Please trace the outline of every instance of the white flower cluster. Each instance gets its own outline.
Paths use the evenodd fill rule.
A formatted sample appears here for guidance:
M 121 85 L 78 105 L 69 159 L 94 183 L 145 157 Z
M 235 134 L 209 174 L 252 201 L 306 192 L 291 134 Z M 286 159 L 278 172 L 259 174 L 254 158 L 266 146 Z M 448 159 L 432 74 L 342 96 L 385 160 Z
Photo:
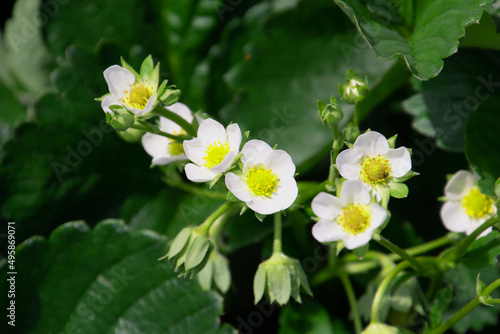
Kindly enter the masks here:
M 246 203 L 248 207 L 260 214 L 267 215 L 286 209 L 292 205 L 298 194 L 297 184 L 294 178 L 295 166 L 289 154 L 282 150 L 274 150 L 265 142 L 258 140 L 250 140 L 240 149 L 242 138 L 241 130 L 237 124 L 231 124 L 226 128 L 218 122 L 212 119 L 206 119 L 200 123 L 196 138 L 180 143 L 165 137 L 148 133 L 143 136 L 142 143 L 145 149 L 153 158 L 153 164 L 162 165 L 178 160 L 187 159 L 192 161 L 185 166 L 185 172 L 188 179 L 194 182 L 209 182 L 225 173 L 225 183 L 227 187 L 235 197 Z M 187 106 L 179 102 L 166 108 L 191 123 L 194 116 Z M 169 134 L 182 135 L 182 128 L 166 118 L 160 117 L 160 130 Z M 234 168 L 235 164 L 241 158 L 243 169 Z
M 336 160 L 337 167 L 341 176 L 346 179 L 340 191 L 340 198 L 326 193 L 320 193 L 313 200 L 311 205 L 313 211 L 320 220 L 313 226 L 312 234 L 320 242 L 331 242 L 339 240 L 343 240 L 346 248 L 353 249 L 366 245 L 371 239 L 374 231 L 383 224 L 387 217 L 387 211 L 381 205 L 381 196 L 379 192 L 385 189 L 390 189 L 391 185 L 399 182 L 397 178 L 404 176 L 411 170 L 411 159 L 408 151 L 404 146 L 397 149 L 390 148 L 389 142 L 382 134 L 373 131 L 360 135 L 351 148 L 343 151 L 339 154 Z

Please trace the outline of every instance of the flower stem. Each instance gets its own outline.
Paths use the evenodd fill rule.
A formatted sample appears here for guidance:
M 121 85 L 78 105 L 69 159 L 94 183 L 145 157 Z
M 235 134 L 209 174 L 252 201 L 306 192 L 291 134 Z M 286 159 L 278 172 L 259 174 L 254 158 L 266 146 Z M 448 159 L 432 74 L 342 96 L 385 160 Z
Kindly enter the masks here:
M 281 253 L 282 251 L 282 221 L 281 212 L 278 212 L 274 214 L 274 235 L 273 250 L 273 254 L 276 253 Z
M 196 132 L 192 125 L 183 118 L 177 114 L 174 113 L 166 109 L 162 106 L 159 104 L 152 112 L 163 117 L 167 118 L 180 126 L 190 135 L 194 137 L 196 137 Z
M 196 195 L 204 196 L 205 197 L 214 199 L 225 200 L 227 196 L 227 194 L 222 192 L 216 191 L 210 191 L 187 183 L 181 180 L 178 182 L 167 180 L 166 182 L 169 186 L 180 189 L 186 192 Z
M 225 202 L 208 217 L 206 219 L 199 227 L 203 230 L 202 231 L 208 234 L 208 232 L 211 226 L 217 218 L 218 218 L 229 209 L 231 208 L 234 203 L 235 202 Z
M 455 261 L 461 259 L 463 255 L 468 248 L 484 230 L 496 224 L 498 221 L 496 216 L 493 216 L 487 220 L 481 225 L 462 241 L 462 243 L 457 247 L 454 258 L 455 258 Z
M 341 281 L 345 290 L 351 310 L 353 315 L 353 319 L 355 330 L 357 334 L 361 333 L 362 329 L 362 325 L 361 318 L 358 307 L 356 298 L 353 287 L 350 280 L 348 274 L 343 270 L 339 270 L 338 273 L 339 278 Z
M 131 127 L 134 129 L 152 133 L 158 135 L 166 137 L 182 143 L 184 141 L 185 137 L 171 134 L 160 131 L 157 127 L 149 126 L 147 126 L 143 124 L 135 124 Z
M 482 294 L 477 296 L 450 318 L 428 334 L 441 334 L 446 332 L 450 328 L 457 322 L 469 313 L 476 307 L 480 304 L 479 297 L 488 297 L 496 288 L 500 287 L 500 279 L 498 279 L 492 283 L 487 287 L 483 290 Z
M 371 314 L 371 323 L 377 323 L 381 322 L 381 305 L 385 294 L 388 289 L 393 281 L 393 280 L 399 273 L 411 265 L 408 261 L 403 261 L 396 266 L 382 281 L 376 292 L 372 305 Z
M 409 262 L 414 269 L 421 273 L 425 273 L 427 271 L 426 268 L 411 255 L 407 253 L 407 252 L 391 242 L 387 239 L 382 236 L 378 235 L 380 236 L 374 238 L 378 243 L 385 247 L 392 252 L 398 255 L 403 259 L 404 259 Z

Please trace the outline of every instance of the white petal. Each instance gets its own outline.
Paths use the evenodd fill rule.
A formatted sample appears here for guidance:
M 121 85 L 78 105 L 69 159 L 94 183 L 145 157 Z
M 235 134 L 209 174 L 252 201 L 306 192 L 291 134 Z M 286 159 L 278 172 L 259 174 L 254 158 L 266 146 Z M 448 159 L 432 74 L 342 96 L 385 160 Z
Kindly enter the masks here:
M 230 152 L 228 153 L 227 153 L 223 160 L 220 164 L 215 166 L 210 169 L 212 173 L 221 173 L 226 171 L 231 165 L 234 159 L 237 154 L 237 152 Z
M 107 113 L 113 114 L 112 109 L 111 111 L 110 106 L 115 105 L 121 105 L 121 103 L 115 96 L 111 95 L 106 95 L 108 96 L 105 96 L 101 103 L 101 106 L 103 110 Z
M 336 162 L 340 175 L 348 180 L 355 180 L 359 179 L 361 170 L 361 161 L 362 157 L 357 150 L 353 149 L 348 149 L 341 152 L 337 157 Z
M 441 208 L 440 212 L 440 216 L 442 221 L 444 225 L 449 231 L 456 232 L 464 232 L 468 230 L 472 225 L 472 221 L 461 204 L 458 202 L 447 201 Z
M 243 147 L 241 151 L 243 155 L 241 159 L 246 166 L 247 162 L 250 162 L 254 165 L 259 163 L 263 163 L 264 158 L 274 150 L 266 143 L 260 140 L 249 140 Z
M 371 239 L 373 231 L 371 229 L 370 231 L 368 231 L 372 233 L 362 233 L 355 235 L 347 235 L 347 236 L 343 238 L 344 243 L 346 248 L 350 250 L 358 248 L 367 244 Z
M 125 107 L 133 113 L 139 116 L 143 116 L 152 111 L 152 110 L 156 103 L 157 102 L 156 98 L 155 94 L 151 95 L 144 109 L 141 109 L 129 107 Z
M 212 180 L 217 175 L 210 171 L 205 167 L 195 165 L 195 164 L 190 163 L 185 166 L 185 172 L 187 177 L 190 181 L 197 182 L 206 182 Z
M 278 190 L 272 194 L 270 198 L 263 196 L 253 196 L 251 201 L 247 202 L 248 207 L 254 211 L 258 213 L 267 215 L 275 213 L 286 209 L 292 205 L 296 198 L 298 193 L 296 182 L 293 178 L 289 178 L 291 179 L 281 180 L 280 182 Z
M 224 144 L 227 140 L 227 136 L 226 131 L 223 125 L 216 121 L 212 119 L 205 119 L 199 126 L 197 136 L 198 134 L 198 138 L 201 138 L 209 145 L 215 142 L 216 143 L 220 141 L 221 144 Z
M 127 69 L 117 65 L 114 65 L 107 68 L 103 73 L 108 86 L 108 88 L 111 94 L 112 95 L 119 99 L 123 97 L 124 91 L 129 89 L 131 85 L 133 85 L 135 81 L 135 75 Z
M 377 228 L 383 224 L 387 217 L 387 211 L 381 206 L 375 203 L 371 203 L 371 215 L 370 226 L 369 228 L 373 230 Z
M 312 229 L 312 234 L 315 239 L 322 243 L 336 241 L 346 237 L 347 233 L 343 229 L 338 223 L 332 220 L 326 220 L 322 219 L 314 225 Z
M 448 182 L 445 187 L 445 196 L 452 200 L 460 200 L 470 192 L 471 188 L 475 186 L 478 180 L 476 176 L 469 172 L 464 170 L 461 170 L 454 174 L 454 175 Z
M 171 140 L 165 137 L 151 133 L 147 133 L 143 135 L 141 142 L 144 148 L 147 153 L 154 158 L 165 157 L 170 156 L 168 149 L 168 145 L 170 144 Z
M 286 178 L 293 177 L 295 173 L 296 168 L 294 164 L 290 155 L 286 151 L 282 150 L 272 150 L 265 158 L 263 162 L 266 169 L 271 169 L 274 174 L 278 175 L 279 178 Z
M 379 155 L 383 155 L 387 153 L 389 149 L 389 145 L 386 138 L 381 134 L 375 131 L 372 131 L 367 133 L 360 135 L 356 140 L 354 144 L 354 148 L 364 156 L 369 155 L 367 156 L 373 157 Z
M 241 131 L 238 125 L 239 124 L 231 124 L 226 128 L 228 140 L 230 148 L 230 151 L 239 152 L 240 145 L 242 140 L 242 136 Z
M 313 198 L 311 203 L 311 207 L 315 215 L 323 219 L 332 220 L 342 213 L 345 205 L 340 199 L 330 194 L 323 192 L 321 192 Z
M 395 177 L 401 177 L 405 175 L 411 168 L 412 164 L 410 155 L 408 151 L 405 147 L 400 147 L 397 149 L 389 149 L 385 156 L 389 161 L 391 168 L 392 175 Z
M 181 154 L 177 156 L 172 156 L 154 157 L 152 160 L 152 164 L 157 165 L 165 165 L 175 161 L 188 159 L 187 158 L 184 154 Z
M 195 138 L 190 140 L 185 140 L 183 143 L 184 150 L 187 158 L 196 164 L 202 166 L 205 164 L 205 160 L 202 158 L 206 156 L 206 145 L 202 138 Z
M 362 181 L 356 180 L 348 180 L 343 183 L 340 195 L 340 200 L 346 203 L 367 204 L 371 202 L 371 197 L 369 192 L 366 186 Z
M 250 191 L 248 187 L 244 181 L 239 177 L 233 173 L 228 173 L 225 177 L 225 183 L 230 192 L 236 197 L 240 200 L 244 202 L 250 201 L 252 198 L 250 194 Z

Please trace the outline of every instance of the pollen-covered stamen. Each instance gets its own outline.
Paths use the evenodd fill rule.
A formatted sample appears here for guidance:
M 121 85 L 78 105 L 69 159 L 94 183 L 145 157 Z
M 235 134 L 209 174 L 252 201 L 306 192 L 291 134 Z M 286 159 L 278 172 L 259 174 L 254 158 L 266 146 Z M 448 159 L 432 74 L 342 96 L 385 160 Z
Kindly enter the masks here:
M 181 142 L 172 141 L 167 145 L 167 149 L 171 156 L 177 156 L 181 154 L 185 153 L 184 150 L 183 143 Z M 171 134 L 178 136 L 186 135 L 185 131 L 181 129 L 180 131 L 176 131 Z
M 217 141 L 212 144 L 205 149 L 206 156 L 202 158 L 207 162 L 203 165 L 208 168 L 211 168 L 220 164 L 224 160 L 225 156 L 229 153 L 230 149 L 229 145 L 226 141 L 223 145 L 220 141 Z
M 255 166 L 248 170 L 247 176 L 246 183 L 249 187 L 252 193 L 258 196 L 263 196 L 270 197 L 276 190 L 279 184 L 279 180 L 276 174 L 272 173 L 272 169 L 265 169 L 264 166 L 259 167 Z
M 348 234 L 356 235 L 365 231 L 370 225 L 370 214 L 364 206 L 357 204 L 349 204 L 343 208 L 343 213 L 337 217 L 337 221 L 343 228 Z
M 143 83 L 136 83 L 131 85 L 130 89 L 124 92 L 123 103 L 127 106 L 137 109 L 143 109 L 146 107 L 147 103 L 154 92 L 154 88 Z
M 482 194 L 478 187 L 473 187 L 467 196 L 463 197 L 461 202 L 466 211 L 467 214 L 473 219 L 485 218 L 493 212 L 493 207 L 494 203 L 493 199 L 484 194 Z
M 379 155 L 372 158 L 367 156 L 362 159 L 361 164 L 361 173 L 360 177 L 362 181 L 374 185 L 380 184 L 385 185 L 387 180 L 390 176 L 391 169 L 389 165 L 389 161 L 383 156 Z

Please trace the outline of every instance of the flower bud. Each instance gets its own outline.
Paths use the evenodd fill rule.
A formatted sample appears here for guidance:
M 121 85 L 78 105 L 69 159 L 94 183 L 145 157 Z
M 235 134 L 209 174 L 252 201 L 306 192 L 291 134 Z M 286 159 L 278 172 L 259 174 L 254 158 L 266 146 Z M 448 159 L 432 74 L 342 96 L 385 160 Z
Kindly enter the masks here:
M 125 131 L 133 126 L 135 122 L 135 116 L 129 111 L 123 107 L 119 106 L 110 106 L 112 113 L 106 113 L 106 117 L 107 123 L 111 125 L 116 131 Z
M 338 124 L 342 120 L 343 116 L 343 112 L 341 107 L 337 100 L 332 96 L 330 101 L 331 103 L 327 105 L 321 100 L 318 101 L 318 113 L 321 120 L 326 126 L 332 128 Z
M 166 256 L 171 263 L 175 265 L 175 271 L 179 272 L 179 276 L 185 276 L 190 275 L 191 278 L 205 267 L 213 248 L 213 244 L 208 237 L 207 233 L 199 227 L 187 227 L 181 230 L 172 243 Z
M 360 134 L 360 131 L 358 126 L 354 125 L 354 123 L 353 122 L 349 122 L 344 128 L 344 132 L 346 141 L 353 144 Z
M 215 287 L 222 293 L 226 293 L 231 285 L 231 278 L 228 259 L 216 250 L 214 250 L 210 255 L 207 263 L 203 269 L 199 272 L 197 276 L 200 286 L 205 290 L 209 290 Z
M 350 68 L 346 73 L 346 81 L 345 85 L 339 84 L 339 93 L 344 101 L 350 104 L 355 104 L 361 101 L 365 97 L 368 90 L 368 86 L 366 80 L 367 79 L 363 80 L 357 76 L 355 72 Z
M 276 302 L 280 305 L 285 305 L 292 296 L 297 302 L 301 303 L 300 290 L 308 294 L 312 295 L 306 276 L 298 260 L 290 258 L 282 253 L 275 253 L 266 261 L 260 264 L 256 273 L 254 280 L 254 285 L 255 305 L 259 302 L 265 293 L 267 298 L 271 303 Z

